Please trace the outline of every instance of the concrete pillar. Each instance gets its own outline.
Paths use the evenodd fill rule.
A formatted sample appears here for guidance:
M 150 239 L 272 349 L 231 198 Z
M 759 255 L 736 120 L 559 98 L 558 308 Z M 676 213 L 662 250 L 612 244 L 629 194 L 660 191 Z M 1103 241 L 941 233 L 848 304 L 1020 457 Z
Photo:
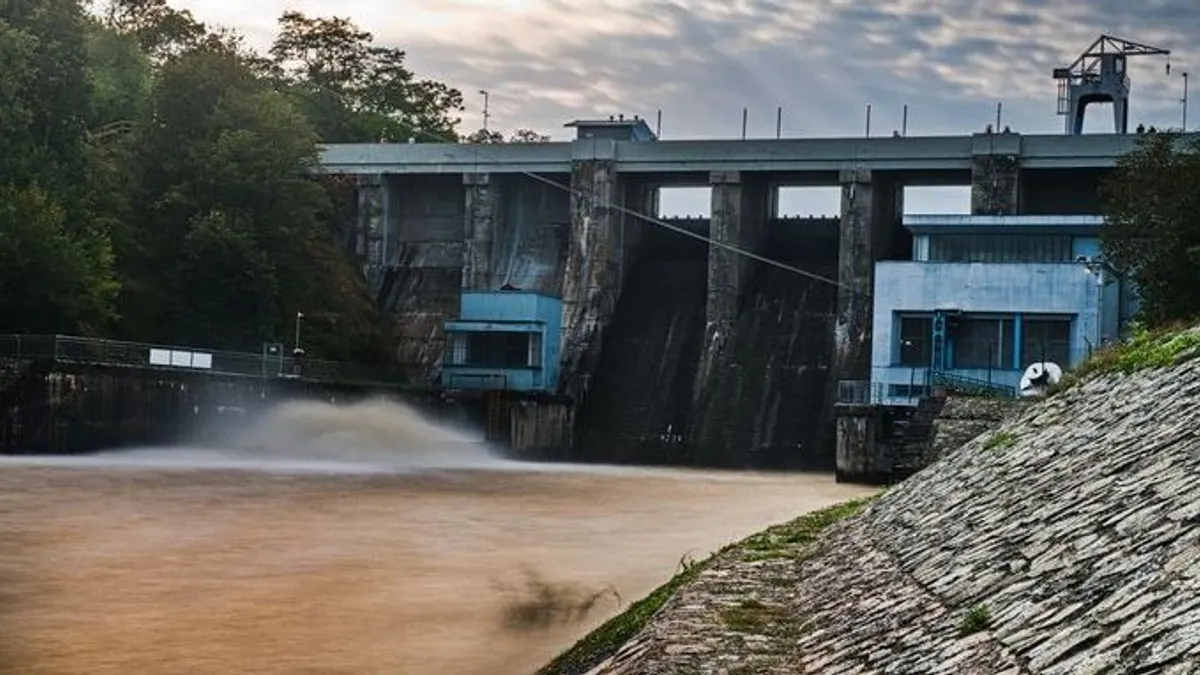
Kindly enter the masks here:
M 486 173 L 468 173 L 463 175 L 465 190 L 465 249 L 463 259 L 462 288 L 466 290 L 489 290 L 491 273 L 490 266 L 492 247 L 498 222 L 499 191 L 493 180 L 492 176 Z
M 623 202 L 621 183 L 616 171 L 615 147 L 609 155 L 577 158 L 572 162 L 570 212 L 570 230 L 561 296 L 563 303 L 562 366 L 559 390 L 577 400 L 585 394 L 600 350 L 601 333 L 611 319 L 620 291 L 620 272 L 622 252 L 620 234 L 624 219 L 620 210 L 612 207 Z
M 873 310 L 874 266 L 880 255 L 875 218 L 875 189 L 870 170 L 845 170 L 839 176 L 842 193 L 839 249 L 837 321 L 835 325 L 835 349 L 834 368 L 835 380 L 869 380 Z
M 373 292 L 377 292 L 382 281 L 388 262 L 386 250 L 388 231 L 388 211 L 389 201 L 385 178 L 382 174 L 371 174 L 358 177 L 358 201 L 355 250 L 362 260 L 364 276 Z
M 903 189 L 895 181 L 883 179 L 867 170 L 843 170 L 839 176 L 842 189 L 842 212 L 840 225 L 837 316 L 834 339 L 834 356 L 830 382 L 830 400 L 835 400 L 839 381 L 867 381 L 871 379 L 871 367 L 874 281 L 876 263 L 888 256 L 897 224 L 897 204 Z M 844 405 L 838 405 L 835 414 L 837 421 L 837 475 L 839 480 L 872 482 L 874 476 L 888 468 L 875 465 L 879 459 L 870 433 L 854 431 L 862 421 L 850 423 L 844 420 Z
M 973 155 L 971 185 L 971 211 L 973 215 L 1017 215 L 1020 207 L 1019 170 L 1020 136 L 1016 134 L 976 134 L 973 139 Z
M 841 482 L 850 482 L 875 485 L 886 483 L 891 470 L 889 466 L 884 466 L 884 449 L 879 441 L 882 421 L 881 409 L 877 406 L 865 405 L 839 405 L 836 420 L 836 481 Z

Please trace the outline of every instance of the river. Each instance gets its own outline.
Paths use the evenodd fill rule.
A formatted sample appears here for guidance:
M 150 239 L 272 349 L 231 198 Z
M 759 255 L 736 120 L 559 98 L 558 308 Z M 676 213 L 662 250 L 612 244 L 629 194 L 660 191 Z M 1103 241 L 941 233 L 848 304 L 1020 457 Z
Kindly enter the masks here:
M 401 407 L 380 403 L 343 409 L 308 404 L 288 406 L 255 426 L 231 432 L 229 444 L 218 449 L 169 448 L 70 458 L 4 458 L 0 469 L 0 670 L 21 674 L 340 673 L 499 675 L 530 673 L 575 640 L 671 576 L 684 556 L 696 558 L 775 522 L 871 491 L 834 482 L 830 475 L 779 475 L 518 463 L 496 458 L 461 434 L 432 426 Z M 531 607 L 538 587 L 577 609 L 592 600 L 591 612 L 547 624 L 514 620 Z

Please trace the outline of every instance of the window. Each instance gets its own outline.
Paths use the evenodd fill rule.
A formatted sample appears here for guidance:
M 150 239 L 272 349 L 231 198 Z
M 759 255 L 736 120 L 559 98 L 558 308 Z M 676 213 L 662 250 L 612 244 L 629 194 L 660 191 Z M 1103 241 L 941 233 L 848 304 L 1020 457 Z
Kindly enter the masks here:
M 929 260 L 933 262 L 979 262 L 1002 263 L 1072 262 L 1072 238 L 1068 235 L 1024 235 L 1004 234 L 950 235 L 930 235 Z
M 450 365 L 490 368 L 515 368 L 540 367 L 540 335 L 536 333 L 504 332 L 465 332 L 452 334 L 450 341 Z
M 926 367 L 930 365 L 932 350 L 932 325 L 930 317 L 917 317 L 910 316 L 899 318 L 899 365 L 911 367 Z
M 960 317 L 951 329 L 954 348 L 954 368 L 997 369 L 1011 369 L 1013 360 L 1014 322 L 1011 318 L 978 318 Z
M 1047 361 L 1055 363 L 1065 368 L 1070 365 L 1070 346 L 1071 320 L 1066 318 L 1040 318 L 1026 317 L 1023 323 L 1022 356 L 1025 365 L 1036 362 Z

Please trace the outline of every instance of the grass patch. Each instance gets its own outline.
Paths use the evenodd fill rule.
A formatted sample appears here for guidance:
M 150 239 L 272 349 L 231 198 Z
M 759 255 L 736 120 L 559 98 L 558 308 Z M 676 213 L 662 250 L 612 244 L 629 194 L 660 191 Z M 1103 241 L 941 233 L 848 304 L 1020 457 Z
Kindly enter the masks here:
M 616 652 L 645 626 L 651 618 L 679 589 L 692 581 L 715 559 L 732 551 L 741 549 L 745 554 L 780 554 L 786 551 L 796 551 L 815 539 L 822 529 L 856 513 L 867 505 L 875 496 L 843 503 L 805 515 L 786 524 L 775 526 L 735 544 L 730 544 L 711 556 L 699 562 L 684 558 L 676 575 L 645 597 L 632 604 L 627 610 L 609 620 L 538 671 L 536 675 L 582 675 Z M 739 618 L 748 619 L 748 615 Z
M 860 510 L 875 497 L 850 501 L 808 514 L 788 523 L 771 527 L 744 540 L 740 546 L 744 553 L 746 560 L 751 561 L 795 557 L 827 527 L 852 515 Z
M 1093 376 L 1114 373 L 1130 374 L 1143 370 L 1171 366 L 1200 356 L 1200 330 L 1192 323 L 1180 323 L 1151 330 L 1137 324 L 1133 324 L 1131 336 L 1128 340 L 1101 349 L 1072 371 L 1066 373 L 1054 391 L 1063 391 Z
M 986 451 L 1003 450 L 1011 447 L 1017 443 L 1018 439 L 1017 435 L 1011 432 L 1005 431 L 1001 431 L 994 434 L 985 441 L 982 448 Z
M 963 637 L 986 630 L 990 627 L 992 622 L 990 610 L 985 604 L 979 604 L 969 609 L 967 613 L 959 625 L 958 632 L 959 638 Z
M 721 610 L 720 614 L 722 622 L 730 629 L 738 632 L 753 633 L 763 633 L 767 627 L 785 617 L 785 614 L 781 608 L 770 606 L 754 599 L 747 599 L 735 606 Z

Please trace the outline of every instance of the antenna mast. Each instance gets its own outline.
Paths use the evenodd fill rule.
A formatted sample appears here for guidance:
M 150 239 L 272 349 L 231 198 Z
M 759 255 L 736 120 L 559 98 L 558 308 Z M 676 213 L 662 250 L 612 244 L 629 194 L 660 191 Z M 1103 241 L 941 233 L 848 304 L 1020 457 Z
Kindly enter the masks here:
M 1122 134 L 1128 133 L 1128 108 L 1130 81 L 1127 72 L 1127 57 L 1142 55 L 1170 55 L 1170 50 L 1142 44 L 1102 34 L 1070 66 L 1054 69 L 1053 76 L 1058 82 L 1058 105 L 1057 114 L 1066 116 L 1065 131 L 1068 135 L 1082 135 L 1085 108 L 1089 103 L 1109 102 L 1113 104 L 1115 133 Z

